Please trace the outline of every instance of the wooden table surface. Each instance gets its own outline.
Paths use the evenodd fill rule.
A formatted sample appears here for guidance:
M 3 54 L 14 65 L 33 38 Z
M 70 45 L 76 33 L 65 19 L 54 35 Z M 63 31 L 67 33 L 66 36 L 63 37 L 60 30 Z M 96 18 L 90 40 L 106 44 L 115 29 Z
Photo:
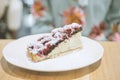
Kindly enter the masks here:
M 27 70 L 20 68 L 19 68 L 8 63 L 6 61 L 3 57 L 2 54 L 2 50 L 6 44 L 7 44 L 12 41 L 14 40 L 4 40 L 0 39 L 0 80 L 120 80 L 120 42 L 100 42 L 100 43 L 104 48 L 105 52 L 104 50 L 104 55 L 102 59 L 102 60 L 99 61 L 94 64 L 84 68 L 76 70 L 71 71 L 50 73 L 49 71 L 49 73 L 43 72 L 38 72 Z

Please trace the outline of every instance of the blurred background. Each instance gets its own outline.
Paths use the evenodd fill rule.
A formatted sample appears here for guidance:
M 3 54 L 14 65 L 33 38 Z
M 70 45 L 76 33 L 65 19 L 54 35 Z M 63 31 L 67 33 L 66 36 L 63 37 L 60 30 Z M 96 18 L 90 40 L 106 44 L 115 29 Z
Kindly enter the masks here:
M 47 33 L 51 31 L 51 30 L 55 28 L 64 26 L 65 25 L 70 24 L 74 22 L 82 25 L 83 26 L 83 30 L 82 35 L 90 38 L 95 40 L 106 41 L 120 41 L 120 4 L 120 0 L 98 0 L 100 1 L 92 0 L 0 0 L 0 39 L 16 39 L 25 36 L 35 34 Z

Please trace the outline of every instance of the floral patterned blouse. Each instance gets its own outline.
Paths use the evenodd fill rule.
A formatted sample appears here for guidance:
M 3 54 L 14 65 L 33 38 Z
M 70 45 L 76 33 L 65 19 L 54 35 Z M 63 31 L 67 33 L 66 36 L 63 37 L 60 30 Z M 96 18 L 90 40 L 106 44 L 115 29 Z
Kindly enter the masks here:
M 23 14 L 26 15 L 32 15 L 33 20 L 34 18 L 34 23 L 31 27 L 31 34 L 41 33 L 45 32 L 49 32 L 52 29 L 56 27 L 60 27 L 66 24 L 71 24 L 69 23 L 75 22 L 83 25 L 84 27 L 82 34 L 82 35 L 87 36 L 94 39 L 98 40 L 116 40 L 114 38 L 117 32 L 117 38 L 118 40 L 119 30 L 119 24 L 117 25 L 118 27 L 116 33 L 114 33 L 114 28 L 113 30 L 114 25 L 120 22 L 120 10 L 119 3 L 120 5 L 120 0 L 97 0 L 99 1 L 93 0 L 34 0 L 34 3 L 29 7 L 30 13 L 28 14 Z M 113 35 L 110 35 L 111 34 Z M 112 39 L 111 38 L 112 36 Z

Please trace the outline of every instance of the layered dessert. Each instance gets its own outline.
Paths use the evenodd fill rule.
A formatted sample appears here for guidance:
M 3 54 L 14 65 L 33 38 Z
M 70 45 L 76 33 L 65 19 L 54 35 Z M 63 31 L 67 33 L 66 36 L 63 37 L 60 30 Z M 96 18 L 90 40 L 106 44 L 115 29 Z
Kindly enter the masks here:
M 42 36 L 37 40 L 33 42 L 30 43 L 27 48 L 28 54 L 32 61 L 37 62 L 41 61 L 46 59 L 55 58 L 62 55 L 67 53 L 67 52 L 78 48 L 82 48 L 82 44 L 80 39 L 81 37 L 82 26 L 76 23 L 71 23 L 73 24 L 66 25 L 62 27 L 58 28 L 52 30 L 51 33 L 45 34 L 47 35 Z

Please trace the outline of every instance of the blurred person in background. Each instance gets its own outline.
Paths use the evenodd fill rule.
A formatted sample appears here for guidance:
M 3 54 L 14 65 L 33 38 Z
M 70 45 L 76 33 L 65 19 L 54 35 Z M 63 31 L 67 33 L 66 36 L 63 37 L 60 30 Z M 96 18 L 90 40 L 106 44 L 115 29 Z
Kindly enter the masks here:
M 30 34 L 44 33 L 49 32 L 54 28 L 59 27 L 61 27 L 66 24 L 71 24 L 69 23 L 75 22 L 80 24 L 84 26 L 84 30 L 83 30 L 82 34 L 96 40 L 106 40 L 119 41 L 120 37 L 119 32 L 120 12 L 120 0 L 102 0 L 98 1 L 92 0 L 22 0 L 23 4 L 23 12 L 22 23 L 17 35 L 17 38 Z M 117 26 L 115 29 L 114 26 Z

